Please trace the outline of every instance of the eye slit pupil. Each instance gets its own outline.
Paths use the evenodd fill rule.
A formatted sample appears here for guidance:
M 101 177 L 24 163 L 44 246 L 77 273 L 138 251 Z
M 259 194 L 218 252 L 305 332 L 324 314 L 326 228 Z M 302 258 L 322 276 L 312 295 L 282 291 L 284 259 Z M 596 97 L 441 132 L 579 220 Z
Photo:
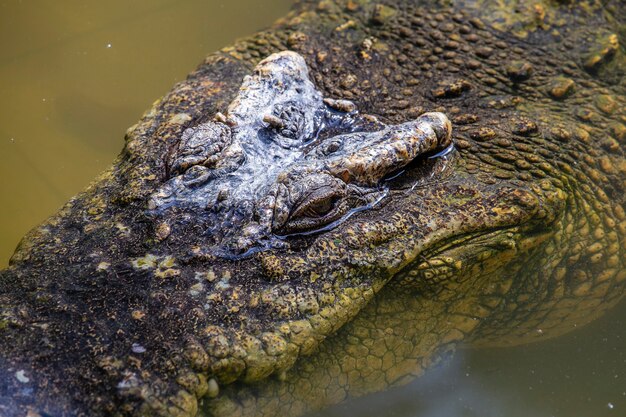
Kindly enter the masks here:
M 332 198 L 325 198 L 314 202 L 310 204 L 305 212 L 306 215 L 310 217 L 318 217 L 323 216 L 329 212 L 333 209 L 335 200 Z

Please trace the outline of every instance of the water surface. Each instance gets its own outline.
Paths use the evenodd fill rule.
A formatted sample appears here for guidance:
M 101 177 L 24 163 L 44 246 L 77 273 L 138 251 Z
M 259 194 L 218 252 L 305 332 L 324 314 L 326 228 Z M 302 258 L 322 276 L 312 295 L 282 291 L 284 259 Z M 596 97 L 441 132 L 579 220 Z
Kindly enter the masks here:
M 105 2 L 78 0 L 55 2 L 51 0 L 25 1 L 0 1 L 0 179 L 0 268 L 6 266 L 9 256 L 22 235 L 50 215 L 108 166 L 121 149 L 126 128 L 135 123 L 146 108 L 197 65 L 205 55 L 267 25 L 287 11 L 290 0 L 244 0 L 234 1 L 114 0 Z M 591 325 L 557 339 L 511 349 L 461 350 L 450 364 L 403 388 L 345 404 L 323 412 L 318 416 L 487 417 L 577 417 L 626 416 L 626 304 Z
M 19 239 L 30 229 L 58 210 L 69 198 L 81 190 L 109 165 L 122 148 L 125 130 L 139 119 L 142 113 L 201 62 L 204 56 L 231 43 L 236 38 L 251 34 L 267 26 L 287 12 L 292 0 L 238 0 L 234 1 L 198 0 L 114 0 L 103 2 L 92 0 L 34 1 L 0 0 L 0 179 L 0 268 L 5 267 Z

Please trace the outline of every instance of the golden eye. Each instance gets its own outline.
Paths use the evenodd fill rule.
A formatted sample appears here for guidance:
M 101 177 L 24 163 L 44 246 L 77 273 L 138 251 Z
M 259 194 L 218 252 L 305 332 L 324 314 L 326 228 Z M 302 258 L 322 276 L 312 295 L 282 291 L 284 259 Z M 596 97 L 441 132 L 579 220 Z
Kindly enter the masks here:
M 314 201 L 307 205 L 303 213 L 304 214 L 309 217 L 321 217 L 329 213 L 334 207 L 336 199 L 332 197 L 328 198 L 324 198 L 318 201 Z
M 285 194 L 286 198 L 277 203 L 290 210 L 280 218 L 275 216 L 272 226 L 274 232 L 280 235 L 287 235 L 295 233 L 312 233 L 331 224 L 343 216 L 350 208 L 346 185 L 340 180 L 326 174 L 314 173 L 305 177 L 291 185 L 292 195 Z

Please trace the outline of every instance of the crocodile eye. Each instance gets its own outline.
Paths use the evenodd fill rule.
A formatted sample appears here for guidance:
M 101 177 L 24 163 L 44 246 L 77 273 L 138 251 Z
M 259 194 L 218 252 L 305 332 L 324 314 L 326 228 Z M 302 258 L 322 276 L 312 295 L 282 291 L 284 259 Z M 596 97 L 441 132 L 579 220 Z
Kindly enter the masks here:
M 332 176 L 316 174 L 304 178 L 291 184 L 287 187 L 290 191 L 285 194 L 285 198 L 278 199 L 273 222 L 273 231 L 280 235 L 286 235 L 298 233 L 306 233 L 318 231 L 338 220 L 350 210 L 350 200 L 346 184 Z M 285 213 L 279 216 L 278 213 Z
M 317 189 L 308 195 L 293 209 L 284 228 L 290 233 L 296 232 L 313 231 L 324 227 L 343 216 L 349 209 L 347 202 L 345 200 L 344 189 L 334 189 L 325 187 L 322 189 Z
M 311 200 L 305 202 L 301 206 L 296 209 L 292 215 L 294 217 L 322 217 L 328 214 L 332 211 L 339 199 L 338 196 L 333 195 Z

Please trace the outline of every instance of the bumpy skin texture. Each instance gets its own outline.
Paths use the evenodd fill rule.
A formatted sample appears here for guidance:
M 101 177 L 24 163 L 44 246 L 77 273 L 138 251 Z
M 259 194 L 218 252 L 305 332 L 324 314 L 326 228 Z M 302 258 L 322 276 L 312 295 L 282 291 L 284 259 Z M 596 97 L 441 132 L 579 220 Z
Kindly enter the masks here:
M 359 114 L 354 103 L 347 100 L 325 99 L 310 80 L 306 63 L 302 56 L 292 51 L 283 51 L 264 58 L 244 81 L 226 114 L 218 113 L 216 119 L 185 130 L 179 144 L 170 158 L 170 177 L 149 199 L 148 208 L 153 220 L 171 233 L 193 219 L 194 226 L 203 230 L 201 236 L 205 250 L 219 256 L 234 259 L 245 257 L 264 249 L 289 247 L 285 237 L 297 234 L 311 234 L 332 228 L 355 212 L 370 208 L 380 201 L 388 189 L 384 180 L 395 175 L 419 158 L 447 160 L 443 156 L 452 150 L 450 121 L 443 113 L 424 113 L 416 119 L 397 125 L 386 125 L 372 116 Z
M 621 299 L 624 287 L 625 192 L 626 88 L 622 2 L 537 2 L 532 15 L 515 13 L 517 1 L 387 2 L 325 0 L 302 3 L 274 27 L 211 56 L 129 129 L 125 149 L 110 170 L 22 241 L 8 269 L 0 273 L 0 414 L 10 416 L 131 415 L 194 416 L 200 406 L 206 415 L 296 415 L 306 410 L 404 382 L 420 374 L 460 343 L 508 345 L 556 336 L 593 319 Z M 148 199 L 170 176 L 168 163 L 186 128 L 204 123 L 229 106 L 243 79 L 262 58 L 288 48 L 304 56 L 316 87 L 328 98 L 353 100 L 360 110 L 390 124 L 404 123 L 427 111 L 443 111 L 452 121 L 457 153 L 446 170 L 436 171 L 426 162 L 409 165 L 404 173 L 389 182 L 389 193 L 378 207 L 357 214 L 331 231 L 288 239 L 289 248 L 263 251 L 239 260 L 224 259 L 207 250 L 194 217 L 178 223 L 157 222 L 147 213 Z

